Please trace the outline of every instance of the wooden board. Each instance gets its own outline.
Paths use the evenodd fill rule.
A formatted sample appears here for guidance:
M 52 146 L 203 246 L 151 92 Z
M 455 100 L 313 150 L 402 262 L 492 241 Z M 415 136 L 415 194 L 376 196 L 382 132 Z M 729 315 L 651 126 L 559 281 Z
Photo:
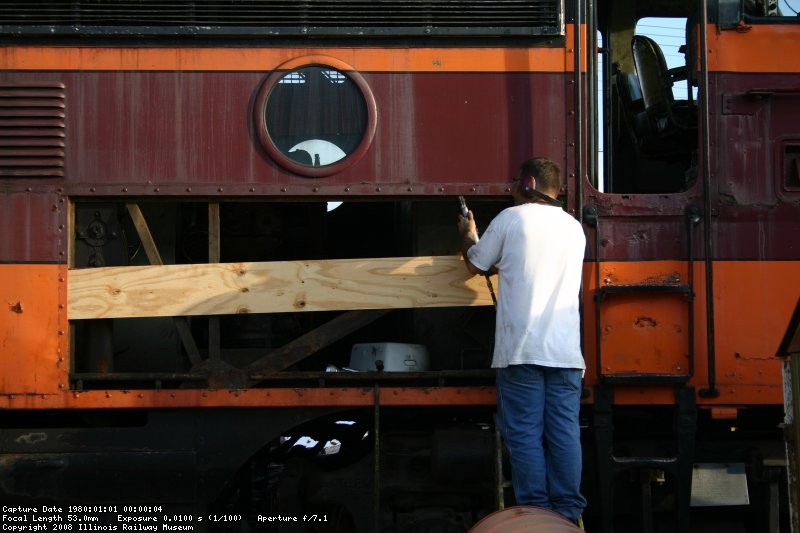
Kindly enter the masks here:
M 133 317 L 214 315 L 257 313 L 493 305 L 485 277 L 468 275 L 461 256 L 427 256 L 422 257 L 304 261 L 228 263 L 110 267 L 70 270 L 68 280 L 68 315 L 70 320 Z
M 344 312 L 326 323 L 290 342 L 270 352 L 265 356 L 249 364 L 244 370 L 249 376 L 261 373 L 269 373 L 281 371 L 326 347 L 340 339 L 385 315 L 390 310 L 382 309 L 380 310 L 357 310 Z

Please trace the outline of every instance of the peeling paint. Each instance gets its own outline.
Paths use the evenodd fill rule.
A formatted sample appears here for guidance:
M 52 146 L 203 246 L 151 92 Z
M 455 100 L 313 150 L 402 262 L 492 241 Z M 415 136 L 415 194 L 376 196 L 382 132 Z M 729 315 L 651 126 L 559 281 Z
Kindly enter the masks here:
M 635 325 L 640 328 L 649 327 L 657 327 L 657 322 L 653 318 L 644 316 L 636 318 Z
M 32 432 L 20 436 L 15 439 L 15 442 L 19 443 L 32 445 L 40 443 L 46 441 L 48 437 L 45 432 Z

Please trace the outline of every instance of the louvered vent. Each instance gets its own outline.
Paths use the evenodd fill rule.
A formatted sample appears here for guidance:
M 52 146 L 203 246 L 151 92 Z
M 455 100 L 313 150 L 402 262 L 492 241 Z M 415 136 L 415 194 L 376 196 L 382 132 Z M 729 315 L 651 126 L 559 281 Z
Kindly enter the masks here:
M 89 34 L 174 35 L 236 35 L 247 34 L 272 36 L 291 35 L 529 35 L 560 34 L 562 30 L 562 0 L 230 0 L 19 0 L 0 3 L 0 31 L 14 34 L 83 35 Z
M 63 84 L 0 84 L 0 177 L 59 177 L 64 175 L 65 133 L 65 93 Z

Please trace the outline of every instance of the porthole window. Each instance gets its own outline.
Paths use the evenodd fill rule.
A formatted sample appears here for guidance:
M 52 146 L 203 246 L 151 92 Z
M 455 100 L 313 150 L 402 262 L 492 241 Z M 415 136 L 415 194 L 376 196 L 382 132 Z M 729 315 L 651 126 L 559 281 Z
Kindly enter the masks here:
M 255 108 L 257 127 L 262 144 L 272 158 L 284 168 L 300 175 L 311 177 L 321 177 L 339 172 L 357 161 L 369 147 L 375 132 L 375 103 L 371 91 L 361 76 L 350 67 L 334 59 L 314 57 L 291 62 L 276 70 L 267 80 L 258 96 Z

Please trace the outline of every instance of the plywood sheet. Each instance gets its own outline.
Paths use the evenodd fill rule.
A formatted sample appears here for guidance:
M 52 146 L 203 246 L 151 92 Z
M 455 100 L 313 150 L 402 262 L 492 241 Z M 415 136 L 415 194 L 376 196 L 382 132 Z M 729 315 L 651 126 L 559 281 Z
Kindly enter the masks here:
M 427 256 L 420 257 L 303 261 L 131 266 L 70 270 L 68 281 L 68 313 L 71 320 L 104 318 L 163 316 L 218 315 L 244 313 L 258 313 L 492 305 L 491 296 L 484 277 L 469 275 L 460 256 Z

